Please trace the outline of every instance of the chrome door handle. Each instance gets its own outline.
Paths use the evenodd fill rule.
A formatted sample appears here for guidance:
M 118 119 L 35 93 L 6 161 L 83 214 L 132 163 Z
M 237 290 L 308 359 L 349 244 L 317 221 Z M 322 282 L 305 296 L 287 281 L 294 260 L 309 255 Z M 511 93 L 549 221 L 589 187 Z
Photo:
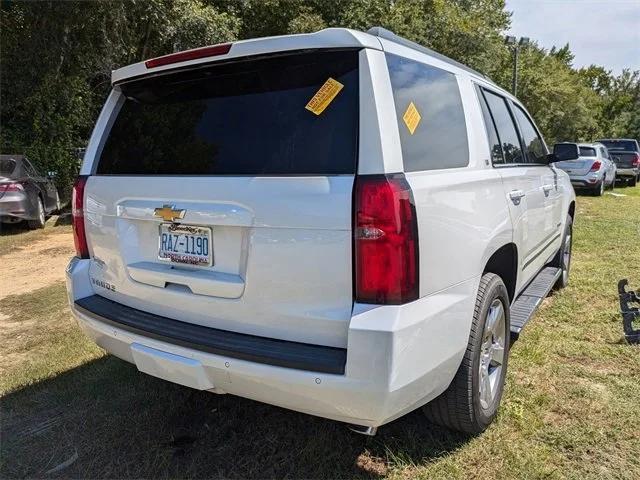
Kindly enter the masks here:
M 514 190 L 509 193 L 510 200 L 511 199 L 514 204 L 514 205 L 518 205 L 521 203 L 521 199 L 525 196 L 525 193 L 521 190 Z

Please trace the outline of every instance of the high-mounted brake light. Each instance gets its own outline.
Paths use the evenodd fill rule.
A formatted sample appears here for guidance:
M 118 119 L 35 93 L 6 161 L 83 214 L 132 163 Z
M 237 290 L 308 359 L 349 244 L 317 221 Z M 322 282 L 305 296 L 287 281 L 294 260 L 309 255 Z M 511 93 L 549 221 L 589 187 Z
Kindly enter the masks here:
M 355 297 L 357 302 L 380 304 L 400 304 L 418 299 L 419 289 L 418 237 L 416 211 L 410 187 L 402 173 L 391 175 L 366 175 L 356 177 L 354 203 Z
M 72 222 L 74 238 L 74 242 L 76 251 L 76 256 L 83 259 L 89 258 L 89 251 L 86 237 L 84 217 L 84 191 L 88 176 L 81 175 L 77 177 L 72 190 Z
M 229 52 L 232 45 L 231 43 L 217 45 L 199 48 L 171 54 L 144 61 L 147 68 L 153 68 L 176 63 L 203 58 L 227 54 Z
M 595 161 L 594 161 L 590 169 L 590 171 L 596 172 L 597 171 L 601 168 L 601 162 L 597 160 Z

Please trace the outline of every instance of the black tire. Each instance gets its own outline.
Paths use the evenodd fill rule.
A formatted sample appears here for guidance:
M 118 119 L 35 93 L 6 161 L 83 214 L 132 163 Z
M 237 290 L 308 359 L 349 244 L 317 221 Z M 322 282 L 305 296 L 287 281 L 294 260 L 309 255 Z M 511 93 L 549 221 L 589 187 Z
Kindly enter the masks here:
M 35 219 L 26 221 L 30 229 L 41 229 L 45 227 L 45 212 L 43 203 L 41 198 L 38 196 L 37 203 L 37 210 L 36 214 L 37 216 Z
M 494 273 L 487 273 L 482 276 L 479 286 L 467 348 L 460 366 L 452 382 L 445 392 L 425 406 L 423 410 L 429 421 L 457 431 L 474 434 L 482 432 L 489 426 L 496 416 L 503 392 L 509 354 L 510 332 L 509 299 L 507 290 L 501 278 Z M 497 301 L 502 305 L 504 316 L 503 356 L 500 371 L 493 370 L 496 376 L 495 392 L 485 407 L 480 392 L 481 386 L 481 353 L 486 361 L 488 357 L 484 350 L 483 341 L 489 311 Z M 488 373 L 492 367 L 488 366 Z
M 551 265 L 561 269 L 562 273 L 554 286 L 554 289 L 559 290 L 565 288 L 568 284 L 571 264 L 572 250 L 572 241 L 573 237 L 572 232 L 572 216 L 567 215 L 565 230 L 563 236 L 563 240 L 560 249 L 552 261 Z
M 604 194 L 605 186 L 605 182 L 606 178 L 603 177 L 603 179 L 601 183 L 596 187 L 594 188 L 593 193 L 594 196 L 601 196 Z
M 628 184 L 632 187 L 635 187 L 637 183 L 637 180 L 635 176 L 633 176 L 628 180 Z

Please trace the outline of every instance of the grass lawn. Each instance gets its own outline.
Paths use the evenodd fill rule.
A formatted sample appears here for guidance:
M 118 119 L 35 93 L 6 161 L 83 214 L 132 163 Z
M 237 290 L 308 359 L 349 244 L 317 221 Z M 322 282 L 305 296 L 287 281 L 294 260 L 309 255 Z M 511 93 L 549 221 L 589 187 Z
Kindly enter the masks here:
M 418 411 L 381 428 L 374 439 L 350 433 L 341 424 L 234 397 L 211 394 L 183 388 L 137 372 L 135 367 L 107 355 L 83 337 L 69 317 L 63 283 L 50 286 L 33 293 L 8 297 L 0 305 L 0 394 L 1 398 L 0 477 L 121 478 L 161 477 L 290 478 L 388 477 L 393 478 L 613 478 L 640 479 L 640 347 L 624 343 L 616 289 L 619 278 L 629 278 L 632 287 L 640 289 L 640 188 L 616 189 L 625 196 L 579 197 L 574 232 L 574 254 L 570 287 L 548 298 L 512 349 L 507 387 L 499 417 L 486 433 L 472 438 L 429 425 Z M 12 335 L 2 335 L 4 325 L 10 325 Z

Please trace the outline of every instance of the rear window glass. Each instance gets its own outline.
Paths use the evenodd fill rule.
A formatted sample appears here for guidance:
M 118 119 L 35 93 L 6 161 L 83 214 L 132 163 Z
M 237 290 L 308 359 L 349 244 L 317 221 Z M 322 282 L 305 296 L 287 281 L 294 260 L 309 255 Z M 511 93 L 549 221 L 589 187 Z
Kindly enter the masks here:
M 352 174 L 356 167 L 358 118 L 358 50 L 343 50 L 281 55 L 233 62 L 136 81 L 121 86 L 126 99 L 119 112 L 103 148 L 97 168 L 97 174 L 146 175 L 233 175 Z M 330 78 L 343 86 L 322 112 L 317 114 L 304 107 Z
M 463 107 L 457 81 L 455 75 L 441 69 L 392 54 L 386 54 L 399 129 L 405 171 L 413 171 L 463 167 L 468 165 L 469 158 L 467 134 Z
M 589 157 L 595 157 L 597 156 L 596 151 L 594 148 L 586 147 L 579 147 L 579 152 L 580 156 Z
M 11 176 L 13 173 L 16 167 L 16 163 L 14 160 L 10 159 L 0 159 L 0 175 L 7 177 Z
M 631 140 L 598 140 L 597 142 L 602 144 L 610 150 L 614 150 L 631 151 L 631 152 L 638 151 L 638 147 L 635 141 Z

